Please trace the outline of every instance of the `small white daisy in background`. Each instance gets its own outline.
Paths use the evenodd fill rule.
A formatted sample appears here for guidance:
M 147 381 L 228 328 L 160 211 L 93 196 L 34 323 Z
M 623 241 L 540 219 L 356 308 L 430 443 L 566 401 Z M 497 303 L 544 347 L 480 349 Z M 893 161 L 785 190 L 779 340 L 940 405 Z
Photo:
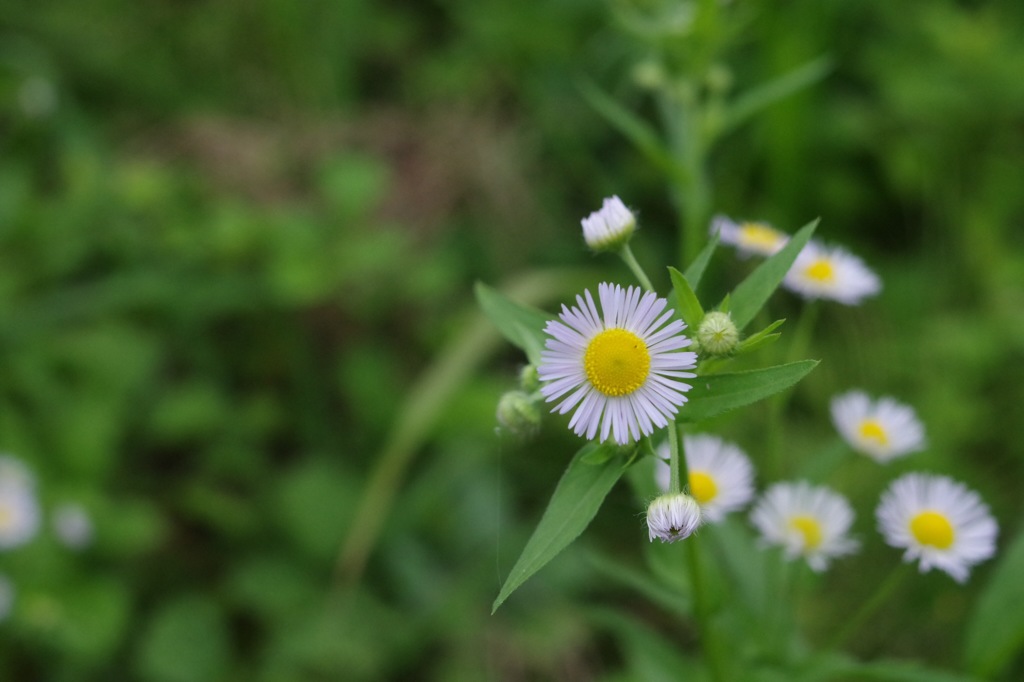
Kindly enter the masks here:
M 702 514 L 700 506 L 692 497 L 683 493 L 661 495 L 649 504 L 646 516 L 649 529 L 649 536 L 651 543 L 656 538 L 669 543 L 684 539 L 689 536 L 698 528 L 702 521 Z
M 831 558 L 855 552 L 859 544 L 847 535 L 854 519 L 854 512 L 844 497 L 825 487 L 814 486 L 804 481 L 793 483 L 778 483 L 771 486 L 759 500 L 751 514 L 751 521 L 761 533 L 766 543 L 781 546 L 790 560 L 802 556 L 814 571 L 825 570 Z
M 690 495 L 697 501 L 707 522 L 716 523 L 724 519 L 726 515 L 741 508 L 750 502 L 754 493 L 754 469 L 747 455 L 736 445 L 709 434 L 693 434 L 684 436 L 684 449 L 689 475 L 688 486 Z M 656 479 L 661 491 L 667 491 L 670 485 L 671 472 L 667 460 L 670 456 L 669 444 L 665 443 L 658 447 L 659 458 L 656 465 Z
M 0 550 L 6 550 L 25 544 L 37 534 L 40 523 L 40 512 L 34 491 L 31 487 L 20 485 L 5 484 L 0 486 Z
M 578 306 L 570 309 L 563 305 L 560 320 L 549 321 L 545 329 L 548 336 L 538 369 L 542 383 L 541 392 L 548 402 L 563 399 L 553 410 L 563 414 L 576 408 L 568 426 L 578 435 L 605 441 L 610 435 L 618 444 L 628 444 L 665 426 L 686 400 L 685 394 L 691 387 L 677 379 L 695 377 L 696 353 L 680 351 L 692 342 L 682 333 L 686 324 L 673 318 L 673 310 L 665 310 L 667 301 L 637 287 L 624 288 L 603 282 L 598 286 L 601 314 L 588 290 L 576 298 Z
M 784 278 L 783 286 L 807 299 L 823 299 L 834 300 L 847 305 L 857 305 L 866 297 L 878 294 L 882 290 L 881 279 L 866 266 L 862 260 L 840 247 L 828 247 L 813 241 L 805 246 Z
M 585 241 L 590 248 L 597 251 L 615 250 L 629 241 L 636 229 L 636 220 L 634 215 L 617 196 L 604 199 L 601 209 L 592 213 L 581 221 Z
M 13 584 L 6 575 L 0 574 L 0 622 L 7 620 L 13 611 L 15 596 L 15 589 Z
M 2 454 L 0 457 L 0 486 L 5 486 L 9 485 L 17 487 L 26 487 L 31 488 L 35 486 L 35 477 L 31 471 L 20 459 L 8 454 Z
M 921 573 L 936 567 L 948 574 L 962 584 L 968 578 L 970 567 L 993 556 L 996 550 L 997 524 L 979 495 L 962 484 L 944 476 L 910 473 L 895 480 L 883 494 L 876 513 L 879 529 L 890 546 L 906 549 L 904 561 L 918 560 Z
M 723 215 L 716 215 L 712 220 L 710 231 L 711 235 L 718 234 L 722 243 L 737 247 L 738 252 L 744 256 L 754 255 L 769 256 L 773 255 L 783 248 L 788 241 L 789 236 L 765 223 L 752 221 L 742 222 L 737 222 Z
M 912 408 L 889 397 L 882 397 L 874 401 L 863 391 L 855 390 L 834 397 L 831 402 L 831 412 L 834 425 L 842 437 L 853 449 L 882 463 L 924 449 L 925 441 L 924 429 Z
M 81 505 L 73 503 L 65 503 L 54 508 L 52 516 L 52 523 L 54 531 L 59 541 L 65 546 L 72 549 L 81 549 L 89 545 L 92 541 L 94 530 L 91 519 L 86 510 Z

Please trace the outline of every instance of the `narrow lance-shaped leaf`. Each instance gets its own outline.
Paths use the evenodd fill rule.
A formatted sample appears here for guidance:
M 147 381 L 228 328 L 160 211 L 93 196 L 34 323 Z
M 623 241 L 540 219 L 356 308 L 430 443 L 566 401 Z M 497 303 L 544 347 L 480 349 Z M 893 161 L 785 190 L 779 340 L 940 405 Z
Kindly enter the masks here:
M 603 458 L 592 453 L 599 449 L 616 449 L 615 445 L 590 443 L 579 450 L 563 475 L 538 525 L 519 558 L 513 567 L 492 607 L 492 614 L 520 586 L 570 544 L 584 531 L 596 514 L 608 493 L 633 461 L 620 457 Z
M 695 332 L 704 316 L 704 311 L 692 288 L 683 274 L 673 267 L 668 267 L 675 294 L 679 314 L 689 327 Z
M 717 247 L 721 236 L 717 232 L 712 235 L 707 244 L 683 273 L 693 290 L 697 289 L 712 255 Z
M 1024 611 L 1021 607 L 1024 602 L 1024 582 L 1021 578 L 1024 573 L 1024 534 L 1020 534 L 1004 554 L 989 583 L 976 602 L 976 607 L 967 625 L 964 658 L 969 670 L 975 674 L 988 678 L 996 676 L 1019 654 L 1024 643 Z
M 475 287 L 476 297 L 484 313 L 495 325 L 503 336 L 510 342 L 524 351 L 532 364 L 536 365 L 540 364 L 540 353 L 544 345 L 544 329 L 548 321 L 552 318 L 540 310 L 514 302 L 492 288 L 478 281 Z
M 816 219 L 801 229 L 789 239 L 785 247 L 762 263 L 742 282 L 731 292 L 731 315 L 738 329 L 742 329 L 750 323 L 782 281 L 800 252 L 812 236 L 819 221 Z
M 698 422 L 753 403 L 771 396 L 792 386 L 804 377 L 819 363 L 815 360 L 805 360 L 757 370 L 734 373 L 700 376 L 693 380 L 693 388 L 687 393 L 688 401 L 681 409 L 677 417 L 678 422 Z
M 715 133 L 722 134 L 737 126 L 751 117 L 759 111 L 823 79 L 831 69 L 831 60 L 825 57 L 819 57 L 779 77 L 749 91 L 735 100 L 730 107 L 722 124 Z
M 782 334 L 772 332 L 785 322 L 784 318 L 774 322 L 767 327 L 741 341 L 736 352 L 740 355 L 757 350 L 776 341 Z

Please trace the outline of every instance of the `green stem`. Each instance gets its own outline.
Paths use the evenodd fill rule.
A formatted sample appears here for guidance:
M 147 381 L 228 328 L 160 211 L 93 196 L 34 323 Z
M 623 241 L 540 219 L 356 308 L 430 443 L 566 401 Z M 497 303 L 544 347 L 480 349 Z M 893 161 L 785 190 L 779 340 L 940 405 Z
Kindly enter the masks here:
M 628 243 L 623 245 L 619 252 L 620 256 L 633 273 L 643 288 L 648 291 L 655 291 L 650 280 L 636 259 Z
M 688 480 L 688 470 L 682 445 L 678 430 L 678 426 L 674 423 L 670 423 L 667 429 L 671 455 L 670 462 L 670 469 L 671 475 L 669 492 L 673 494 L 677 494 L 681 492 L 683 479 Z
M 710 621 L 710 606 L 708 602 L 701 558 L 699 539 L 694 535 L 686 540 L 688 560 L 691 576 L 692 589 L 698 629 L 705 655 L 710 669 L 712 682 L 724 682 L 727 678 L 725 674 L 722 651 Z
M 829 641 L 823 649 L 822 653 L 833 651 L 845 643 L 847 639 L 859 630 L 868 619 L 872 617 L 881 605 L 887 601 L 892 594 L 910 572 L 910 565 L 901 562 L 879 586 L 871 597 L 863 603 L 861 607 Z

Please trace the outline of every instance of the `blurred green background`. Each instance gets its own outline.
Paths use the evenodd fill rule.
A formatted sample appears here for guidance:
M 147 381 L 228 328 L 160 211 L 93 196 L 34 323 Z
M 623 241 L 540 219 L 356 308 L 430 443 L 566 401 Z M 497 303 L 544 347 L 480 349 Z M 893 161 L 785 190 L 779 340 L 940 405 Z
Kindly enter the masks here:
M 633 644 L 643 637 L 595 615 L 610 606 L 670 632 L 663 617 L 608 571 L 603 552 L 644 571 L 642 502 L 620 485 L 585 536 L 491 616 L 490 605 L 578 441 L 553 417 L 539 438 L 526 443 L 495 434 L 494 405 L 523 362 L 475 313 L 471 284 L 512 282 L 533 303 L 547 306 L 602 277 L 629 279 L 618 263 L 585 252 L 578 222 L 613 192 L 641 211 L 637 258 L 653 267 L 675 249 L 675 219 L 663 179 L 580 95 L 579 84 L 592 81 L 646 117 L 652 105 L 635 76 L 649 49 L 615 21 L 626 1 L 400 0 L 7 1 L 0 9 L 0 446 L 35 471 L 44 513 L 65 500 L 85 506 L 96 530 L 92 545 L 77 553 L 60 546 L 46 527 L 31 544 L 0 554 L 0 570 L 15 586 L 14 610 L 0 626 L 0 677 L 12 680 L 258 681 L 639 679 Z M 873 499 L 894 473 L 913 468 L 952 473 L 982 493 L 1001 522 L 1001 547 L 1020 530 L 1024 435 L 1024 5 L 1016 0 L 795 1 L 747 9 L 727 75 L 741 90 L 825 54 L 834 64 L 825 81 L 767 110 L 726 140 L 710 159 L 715 211 L 770 221 L 787 232 L 821 215 L 820 237 L 847 245 L 881 273 L 886 291 L 861 308 L 826 307 L 812 355 L 825 360 L 794 396 L 790 436 L 795 458 L 830 436 L 828 398 L 854 386 L 915 404 L 928 430 L 931 450 L 884 471 L 851 465 L 843 485 L 857 506 L 865 553 L 835 566 L 801 610 L 809 628 L 841 618 L 898 559 L 873 532 Z M 963 622 L 994 561 L 962 589 L 940 573 L 914 580 L 852 645 L 859 656 L 901 656 L 940 666 L 959 665 Z M 708 274 L 713 299 L 736 282 L 751 266 L 722 251 Z M 756 454 L 758 427 L 742 415 L 722 422 L 720 432 Z M 442 391 L 435 414 L 405 411 L 410 394 L 426 386 Z M 371 480 L 384 491 L 369 520 L 354 515 Z M 338 569 L 339 552 L 362 531 L 366 552 Z M 779 293 L 776 317 L 798 315 L 797 301 Z M 1004 672 L 1004 680 L 1024 677 L 1019 659 Z M 672 633 L 686 651 L 695 635 Z

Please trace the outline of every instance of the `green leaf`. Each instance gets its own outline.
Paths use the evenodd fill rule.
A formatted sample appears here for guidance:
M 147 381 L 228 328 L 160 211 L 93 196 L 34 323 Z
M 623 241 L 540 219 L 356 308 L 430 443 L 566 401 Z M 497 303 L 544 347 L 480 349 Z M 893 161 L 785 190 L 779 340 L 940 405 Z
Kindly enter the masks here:
M 811 681 L 817 680 L 831 682 L 977 682 L 976 677 L 926 667 L 916 662 L 893 660 L 858 661 L 838 655 L 833 655 L 827 658 L 820 658 L 816 663 L 801 679 Z
M 719 242 L 720 236 L 716 231 L 711 237 L 706 245 L 686 270 L 684 276 L 694 290 L 698 287 L 708 264 Z
M 1024 602 L 1024 580 L 1020 580 L 1024 572 L 1024 534 L 1019 534 L 1004 554 L 993 574 L 989 583 L 979 597 L 966 629 L 964 658 L 966 666 L 972 673 L 985 677 L 997 676 L 1018 655 L 1024 642 L 1024 611 L 1021 607 Z
M 538 309 L 520 304 L 510 300 L 494 289 L 478 281 L 474 289 L 478 301 L 485 314 L 495 325 L 503 336 L 510 342 L 524 351 L 533 365 L 540 364 L 540 353 L 544 345 L 544 328 L 551 317 Z
M 799 253 L 810 239 L 819 221 L 816 219 L 798 231 L 780 251 L 766 260 L 735 288 L 731 295 L 731 311 L 732 317 L 738 328 L 742 330 L 753 319 L 785 277 Z
M 701 376 L 693 380 L 693 388 L 687 393 L 688 401 L 680 410 L 677 421 L 693 423 L 714 417 L 734 409 L 748 405 L 773 395 L 792 386 L 805 376 L 819 363 L 815 360 L 804 360 L 797 362 L 756 370 L 727 374 Z
M 695 332 L 704 316 L 704 310 L 685 276 L 676 269 L 670 266 L 669 271 L 675 294 L 679 313 L 688 326 Z
M 686 173 L 666 150 L 665 144 L 650 125 L 625 108 L 595 85 L 587 80 L 579 84 L 580 92 L 594 110 L 633 143 L 635 147 L 655 165 L 676 181 L 687 182 Z
M 774 322 L 767 327 L 741 341 L 736 351 L 737 355 L 741 355 L 762 348 L 775 342 L 782 334 L 772 332 L 784 323 L 786 319 L 782 319 Z
M 831 69 L 831 60 L 826 57 L 819 57 L 783 75 L 749 91 L 735 100 L 730 107 L 721 126 L 716 133 L 723 134 L 739 125 L 761 110 L 823 79 Z
M 615 445 L 589 443 L 579 450 L 564 473 L 537 527 L 510 573 L 492 607 L 492 614 L 520 586 L 579 536 L 595 516 L 607 494 L 632 462 L 619 457 L 604 459 L 592 453 L 596 450 L 617 449 Z
M 177 599 L 164 605 L 153 617 L 144 633 L 137 663 L 141 679 L 153 682 L 187 682 L 224 679 L 227 673 L 230 655 L 227 627 L 222 610 L 210 599 L 196 595 Z

